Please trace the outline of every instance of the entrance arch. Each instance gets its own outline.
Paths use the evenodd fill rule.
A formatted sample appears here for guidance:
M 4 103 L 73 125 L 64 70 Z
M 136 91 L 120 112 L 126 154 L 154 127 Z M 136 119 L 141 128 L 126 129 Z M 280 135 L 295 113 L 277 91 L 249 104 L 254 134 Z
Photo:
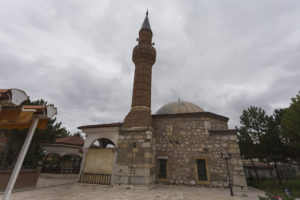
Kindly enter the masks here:
M 91 148 L 115 148 L 115 146 L 114 142 L 107 138 L 100 138 L 95 140 L 94 140 L 92 144 L 88 147 Z
M 99 139 L 95 139 L 89 147 L 86 155 L 80 179 L 80 182 L 83 183 L 97 184 L 110 185 L 111 183 L 111 177 L 115 160 L 115 146 L 114 142 L 107 138 L 97 138 Z

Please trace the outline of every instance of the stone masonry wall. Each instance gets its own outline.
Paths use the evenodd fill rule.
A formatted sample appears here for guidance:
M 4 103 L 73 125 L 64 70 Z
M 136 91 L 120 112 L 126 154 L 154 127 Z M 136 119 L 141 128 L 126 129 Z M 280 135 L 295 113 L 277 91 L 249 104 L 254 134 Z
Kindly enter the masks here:
M 160 157 L 168 157 L 168 177 L 167 182 L 173 184 L 187 184 L 189 185 L 204 184 L 208 186 L 219 187 L 228 187 L 228 181 L 226 164 L 220 153 L 232 152 L 232 158 L 229 163 L 230 173 L 235 186 L 244 187 L 247 185 L 246 184 L 238 147 L 236 139 L 236 135 L 226 133 L 224 134 L 213 134 L 209 133 L 209 130 L 228 130 L 227 121 L 223 120 L 213 119 L 205 117 L 204 118 L 196 117 L 191 118 L 159 117 L 154 117 L 153 122 L 154 136 L 156 139 L 156 160 Z M 196 173 L 196 157 L 206 158 L 208 168 L 208 173 L 209 181 L 205 183 L 197 182 Z M 157 167 L 159 167 L 157 162 Z
M 125 130 L 121 130 L 118 141 L 118 151 L 116 164 L 115 175 L 115 185 L 123 185 L 144 186 L 148 187 L 153 185 L 155 180 L 155 171 L 154 166 L 155 157 L 154 153 L 155 147 L 155 138 L 153 138 L 152 131 L 143 129 L 141 130 L 137 129 Z

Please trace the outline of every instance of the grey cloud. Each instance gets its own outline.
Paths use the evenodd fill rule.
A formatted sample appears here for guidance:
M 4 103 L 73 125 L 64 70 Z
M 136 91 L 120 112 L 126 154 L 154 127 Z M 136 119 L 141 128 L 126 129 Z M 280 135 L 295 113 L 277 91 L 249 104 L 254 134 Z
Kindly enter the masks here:
M 80 125 L 122 121 L 130 109 L 133 81 L 134 65 L 131 60 L 132 49 L 136 44 L 136 39 L 147 8 L 150 12 L 150 22 L 153 29 L 157 60 L 153 67 L 152 108 L 153 113 L 169 101 L 176 101 L 179 97 L 183 100 L 194 102 L 206 110 L 230 117 L 230 127 L 238 125 L 241 111 L 251 105 L 262 106 L 269 114 L 278 106 L 288 106 L 290 100 L 300 89 L 299 69 L 300 37 L 298 24 L 300 3 L 296 1 L 285 1 L 281 0 L 271 1 L 169 1 L 101 1 L 92 0 L 79 2 L 67 1 L 27 2 L 8 1 L 0 3 L 0 80 L 1 88 L 23 88 L 33 99 L 42 98 L 56 105 L 59 110 L 58 119 L 72 131 L 76 131 L 76 127 Z

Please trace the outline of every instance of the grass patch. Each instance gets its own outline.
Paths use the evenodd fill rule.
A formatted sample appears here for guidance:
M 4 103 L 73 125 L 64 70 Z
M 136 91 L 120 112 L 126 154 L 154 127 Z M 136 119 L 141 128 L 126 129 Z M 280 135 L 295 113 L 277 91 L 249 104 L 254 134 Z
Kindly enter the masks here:
M 283 180 L 282 181 L 282 185 L 279 185 L 278 181 L 266 180 L 260 180 L 259 184 L 257 184 L 255 180 L 247 180 L 247 183 L 248 185 L 273 194 L 275 195 L 282 196 L 285 194 L 284 189 L 287 188 L 292 192 L 295 198 L 299 198 L 300 196 L 300 177 L 296 177 L 295 179 Z

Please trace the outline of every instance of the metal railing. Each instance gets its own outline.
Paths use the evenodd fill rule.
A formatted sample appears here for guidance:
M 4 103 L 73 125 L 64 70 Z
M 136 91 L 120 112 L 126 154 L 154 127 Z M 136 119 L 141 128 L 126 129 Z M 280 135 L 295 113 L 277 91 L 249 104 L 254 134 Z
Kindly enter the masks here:
M 111 178 L 111 174 L 107 174 L 93 173 L 83 173 L 80 178 L 80 183 L 96 184 L 109 185 L 110 185 Z

